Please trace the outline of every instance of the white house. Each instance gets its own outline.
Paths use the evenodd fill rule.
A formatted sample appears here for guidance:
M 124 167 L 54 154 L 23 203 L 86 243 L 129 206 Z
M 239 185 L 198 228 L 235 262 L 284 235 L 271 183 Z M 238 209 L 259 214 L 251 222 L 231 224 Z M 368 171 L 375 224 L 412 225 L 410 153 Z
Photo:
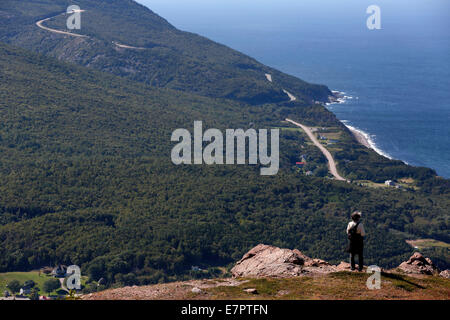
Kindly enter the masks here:
M 385 180 L 385 185 L 388 186 L 396 186 L 395 182 L 394 182 L 391 180 L 387 180 L 386 182 Z
M 31 289 L 27 287 L 22 287 L 24 288 L 21 288 L 19 292 L 21 296 L 26 295 L 32 294 L 31 293 Z

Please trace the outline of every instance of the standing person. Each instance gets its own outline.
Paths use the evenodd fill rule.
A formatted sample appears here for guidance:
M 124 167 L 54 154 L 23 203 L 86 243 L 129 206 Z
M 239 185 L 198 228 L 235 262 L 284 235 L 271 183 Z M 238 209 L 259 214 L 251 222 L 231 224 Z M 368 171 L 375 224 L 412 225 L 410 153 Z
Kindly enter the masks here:
M 348 250 L 351 255 L 351 269 L 355 271 L 355 255 L 358 255 L 358 270 L 361 271 L 363 270 L 363 251 L 364 243 L 363 239 L 365 235 L 364 225 L 361 223 L 361 219 L 362 213 L 358 211 L 356 211 L 351 214 L 352 221 L 348 223 L 347 229 L 347 233 L 349 241 L 349 246 Z

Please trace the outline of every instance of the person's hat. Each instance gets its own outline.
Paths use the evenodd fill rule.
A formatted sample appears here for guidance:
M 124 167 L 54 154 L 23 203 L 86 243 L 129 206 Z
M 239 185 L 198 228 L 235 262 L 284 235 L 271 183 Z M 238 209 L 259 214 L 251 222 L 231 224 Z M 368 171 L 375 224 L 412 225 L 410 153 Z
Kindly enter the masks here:
M 357 215 L 360 219 L 362 215 L 363 214 L 359 211 L 356 211 L 351 214 L 351 218 L 357 217 Z

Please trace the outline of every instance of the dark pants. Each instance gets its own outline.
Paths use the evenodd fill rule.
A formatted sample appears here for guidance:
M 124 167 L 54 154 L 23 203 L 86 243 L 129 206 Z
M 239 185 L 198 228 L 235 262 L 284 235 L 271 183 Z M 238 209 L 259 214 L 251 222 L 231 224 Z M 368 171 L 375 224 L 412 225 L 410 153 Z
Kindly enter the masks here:
M 364 264 L 363 257 L 363 250 L 357 250 L 359 251 L 351 252 L 351 268 L 354 269 L 355 269 L 355 256 L 358 255 L 358 266 L 359 271 L 362 271 L 363 269 Z

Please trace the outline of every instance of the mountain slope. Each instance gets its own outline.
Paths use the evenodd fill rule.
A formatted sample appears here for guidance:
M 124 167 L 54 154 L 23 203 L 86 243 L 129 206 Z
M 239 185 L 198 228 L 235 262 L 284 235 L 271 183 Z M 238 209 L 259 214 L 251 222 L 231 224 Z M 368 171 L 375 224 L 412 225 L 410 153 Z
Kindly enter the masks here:
M 275 177 L 260 177 L 258 166 L 175 166 L 170 162 L 171 132 L 178 128 L 191 128 L 195 119 L 203 119 L 205 127 L 226 128 L 270 127 L 280 125 L 279 118 L 270 105 L 256 108 L 246 108 L 240 104 L 197 96 L 166 89 L 157 89 L 107 74 L 61 63 L 0 44 L 0 163 L 0 271 L 28 270 L 58 263 L 81 265 L 83 272 L 96 281 L 102 276 L 111 284 L 145 284 L 190 277 L 190 266 L 199 264 L 213 276 L 217 270 L 213 267 L 225 265 L 239 257 L 253 245 L 260 242 L 274 243 L 287 247 L 302 247 L 307 252 L 335 262 L 344 259 L 346 238 L 344 233 L 349 211 L 355 208 L 364 210 L 368 234 L 377 235 L 367 239 L 367 259 L 383 266 L 396 265 L 413 250 L 404 242 L 411 235 L 447 240 L 449 199 L 446 195 L 413 193 L 393 190 L 378 190 L 297 174 L 291 167 L 291 159 L 298 157 L 298 143 L 304 138 L 295 132 L 281 134 L 281 170 Z
M 157 86 L 192 92 L 205 96 L 227 98 L 253 104 L 288 102 L 290 98 L 285 89 L 305 104 L 310 104 L 316 101 L 326 101 L 332 93 L 325 86 L 313 85 L 263 65 L 251 58 L 229 48 L 194 34 L 178 30 L 150 10 L 130 0 L 67 1 L 63 0 L 5 0 L 0 5 L 0 14 L 3 18 L 0 24 L 0 40 L 55 57 L 59 59 L 76 63 Z M 50 32 L 38 28 L 35 23 L 39 20 L 49 18 L 43 25 L 59 30 L 66 30 L 67 15 L 62 15 L 71 4 L 76 4 L 83 8 L 81 29 L 77 33 L 89 36 L 85 38 L 77 38 Z M 145 50 L 126 49 L 125 46 L 141 47 Z M 266 74 L 271 74 L 274 82 L 267 81 Z
M 72 1 L 7 1 L 0 2 L 0 36 L 2 40 L 47 55 L 43 56 L 0 43 L 0 236 L 0 271 L 26 270 L 59 263 L 81 265 L 83 273 L 95 281 L 104 276 L 108 285 L 146 284 L 195 277 L 190 266 L 198 265 L 207 270 L 206 276 L 217 276 L 218 268 L 232 262 L 256 243 L 265 242 L 287 247 L 302 247 L 306 253 L 335 262 L 345 258 L 345 230 L 349 211 L 363 209 L 368 233 L 367 260 L 383 266 L 396 265 L 413 250 L 404 240 L 420 238 L 431 238 L 449 242 L 448 229 L 449 181 L 435 179 L 432 170 L 415 168 L 377 156 L 374 152 L 356 144 L 334 115 L 318 104 L 308 104 L 314 99 L 325 99 L 329 93 L 327 88 L 310 85 L 264 66 L 248 57 L 198 36 L 176 30 L 160 17 L 131 1 L 76 1 L 86 12 L 82 14 L 83 38 L 53 33 L 35 26 L 37 21 L 57 16 L 43 23 L 51 29 L 65 29 L 65 21 L 61 13 Z M 281 169 L 276 177 L 260 177 L 258 166 L 175 166 L 170 162 L 171 134 L 177 127 L 191 130 L 194 120 L 200 119 L 207 128 L 282 128 L 280 135 Z M 326 169 L 323 157 L 301 132 L 280 121 L 287 117 L 310 125 L 334 127 L 342 131 L 342 140 L 334 152 L 339 165 L 357 177 L 364 175 L 378 179 L 409 176 L 418 180 L 419 189 L 410 191 L 372 189 L 301 174 L 293 165 L 306 152 L 310 162 Z M 438 249 L 434 253 L 442 265 L 448 264 L 448 251 Z M 283 89 L 299 98 L 292 103 Z M 147 48 L 143 50 L 126 49 L 126 45 Z M 273 83 L 267 79 L 266 73 L 272 74 Z

